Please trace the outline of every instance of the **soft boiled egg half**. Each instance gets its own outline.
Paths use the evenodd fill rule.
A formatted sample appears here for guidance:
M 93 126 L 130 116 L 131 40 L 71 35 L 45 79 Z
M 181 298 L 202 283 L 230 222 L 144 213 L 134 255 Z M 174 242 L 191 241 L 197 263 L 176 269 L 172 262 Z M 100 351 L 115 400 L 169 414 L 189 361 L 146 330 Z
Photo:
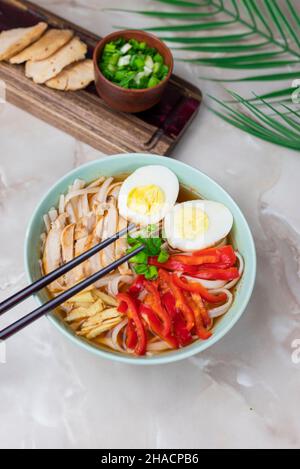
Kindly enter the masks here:
M 179 183 L 176 175 L 166 167 L 157 165 L 150 165 L 139 168 L 128 177 L 123 183 L 120 190 L 118 198 L 118 205 L 119 211 L 122 217 L 138 225 L 143 226 L 157 223 L 163 219 L 166 215 L 175 205 L 179 191 Z
M 189 251 L 200 250 L 214 245 L 226 237 L 231 230 L 233 223 L 233 216 L 227 207 L 220 203 L 206 200 L 194 200 L 178 204 L 166 215 L 164 222 L 164 233 L 170 246 L 176 249 L 183 251 Z

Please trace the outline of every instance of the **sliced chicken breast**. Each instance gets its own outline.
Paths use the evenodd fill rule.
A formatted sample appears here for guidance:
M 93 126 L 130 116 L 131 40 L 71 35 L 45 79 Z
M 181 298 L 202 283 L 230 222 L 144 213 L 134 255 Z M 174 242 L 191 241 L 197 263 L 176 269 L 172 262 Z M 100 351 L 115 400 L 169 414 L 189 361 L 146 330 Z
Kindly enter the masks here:
M 36 42 L 28 47 L 24 50 L 18 54 L 10 58 L 10 63 L 15 64 L 20 64 L 30 60 L 34 62 L 46 59 L 52 55 L 62 47 L 70 41 L 74 34 L 73 31 L 69 30 L 50 29 Z
M 48 87 L 59 90 L 68 91 L 73 91 L 83 89 L 87 87 L 94 79 L 94 73 L 93 60 L 87 59 L 71 65 L 66 68 L 60 73 L 55 77 L 45 83 Z
M 47 23 L 41 22 L 36 25 L 31 27 L 23 28 L 17 28 L 6 31 L 0 32 L 0 61 L 9 59 L 20 52 L 34 42 L 38 40 L 48 27 Z
M 50 57 L 46 59 L 37 62 L 29 61 L 26 63 L 25 72 L 27 77 L 32 78 L 34 82 L 40 84 L 44 83 L 58 75 L 64 68 L 73 63 L 84 59 L 87 51 L 87 45 L 82 42 L 77 36 Z

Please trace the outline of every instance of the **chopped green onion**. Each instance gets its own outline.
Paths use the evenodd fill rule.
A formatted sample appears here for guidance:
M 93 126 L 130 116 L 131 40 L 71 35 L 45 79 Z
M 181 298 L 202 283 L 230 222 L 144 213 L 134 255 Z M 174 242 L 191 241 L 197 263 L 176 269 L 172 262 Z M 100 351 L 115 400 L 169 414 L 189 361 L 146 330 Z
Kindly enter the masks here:
M 121 87 L 137 89 L 142 89 L 154 87 L 167 77 L 170 68 L 165 64 L 163 56 L 154 48 L 148 46 L 145 41 L 140 42 L 133 38 L 128 40 L 121 37 L 116 40 L 105 44 L 99 66 L 100 70 L 106 78 Z
M 143 250 L 136 255 L 130 259 L 130 262 L 138 264 L 147 264 L 148 260 L 148 254 L 146 254 Z
M 119 58 L 118 63 L 117 62 L 118 67 L 123 67 L 129 65 L 131 57 L 130 55 L 125 55 L 127 56 L 123 56 Z
M 169 258 L 169 253 L 165 250 L 162 249 L 159 254 L 157 260 L 160 263 L 165 263 Z
M 147 56 L 145 60 L 145 67 L 149 68 L 151 70 L 153 69 L 154 63 L 151 56 Z
M 155 54 L 153 58 L 154 62 L 162 64 L 164 63 L 164 60 L 161 54 L 157 53 L 158 54 Z
M 149 79 L 148 86 L 146 87 L 150 88 L 156 86 L 160 83 L 160 80 L 157 78 L 153 76 Z
M 147 272 L 145 274 L 145 278 L 148 280 L 153 280 L 157 278 L 158 274 L 158 270 L 156 266 L 149 266 Z
M 132 45 L 128 43 L 125 44 L 121 47 L 120 51 L 122 54 L 126 54 L 132 47 Z
M 139 275 L 146 274 L 148 271 L 148 266 L 145 264 L 138 264 L 134 266 L 134 271 Z

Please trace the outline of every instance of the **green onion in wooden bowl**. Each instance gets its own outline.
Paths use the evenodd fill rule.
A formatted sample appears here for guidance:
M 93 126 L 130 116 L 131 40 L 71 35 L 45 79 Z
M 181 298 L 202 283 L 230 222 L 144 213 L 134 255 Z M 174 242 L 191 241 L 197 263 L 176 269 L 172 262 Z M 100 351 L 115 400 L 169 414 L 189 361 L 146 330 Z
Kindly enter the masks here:
M 145 41 L 139 41 L 133 38 L 128 40 L 120 36 L 118 39 L 111 41 L 105 45 L 99 63 L 99 67 L 103 75 L 110 81 L 123 88 L 134 89 L 140 89 L 151 88 L 157 85 L 166 78 L 169 72 L 169 67 L 164 62 L 164 58 L 155 48 L 148 46 Z

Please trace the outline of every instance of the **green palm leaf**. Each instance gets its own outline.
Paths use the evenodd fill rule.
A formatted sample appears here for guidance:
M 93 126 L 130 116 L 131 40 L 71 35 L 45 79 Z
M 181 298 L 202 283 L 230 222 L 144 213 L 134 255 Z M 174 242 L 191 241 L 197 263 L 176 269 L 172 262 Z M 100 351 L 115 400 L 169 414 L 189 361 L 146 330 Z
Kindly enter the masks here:
M 178 60 L 188 62 L 195 66 L 223 70 L 221 78 L 216 77 L 215 71 L 208 77 L 199 72 L 199 78 L 223 82 L 247 82 L 251 83 L 285 81 L 290 81 L 274 92 L 259 94 L 247 99 L 231 92 L 233 100 L 225 101 L 214 98 L 214 112 L 231 124 L 258 137 L 289 148 L 300 149 L 300 117 L 294 108 L 291 97 L 294 90 L 291 86 L 291 81 L 300 77 L 300 2 L 295 0 L 203 0 L 198 2 L 191 0 L 153 0 L 157 3 L 164 4 L 165 8 L 153 10 L 132 10 L 130 14 L 137 14 L 160 22 L 143 29 L 157 33 L 161 39 L 169 43 L 173 48 L 175 54 L 179 54 Z M 232 77 L 234 71 L 239 73 Z
M 300 112 L 299 112 L 284 104 L 285 100 L 276 102 L 276 106 L 269 101 L 273 97 L 288 96 L 287 88 L 285 91 L 281 90 L 261 96 L 256 96 L 252 99 L 247 100 L 243 98 L 236 93 L 230 92 L 234 100 L 228 102 L 220 100 L 210 95 L 211 100 L 218 105 L 217 110 L 215 107 L 209 106 L 214 113 L 226 121 L 246 132 L 270 142 L 296 150 L 300 150 Z M 261 109 L 256 103 L 258 102 L 266 109 Z M 281 111 L 281 107 L 289 111 L 286 113 Z M 291 93 L 289 101 L 292 106 Z M 267 113 L 269 109 L 273 113 Z M 294 117 L 288 117 L 288 114 Z

